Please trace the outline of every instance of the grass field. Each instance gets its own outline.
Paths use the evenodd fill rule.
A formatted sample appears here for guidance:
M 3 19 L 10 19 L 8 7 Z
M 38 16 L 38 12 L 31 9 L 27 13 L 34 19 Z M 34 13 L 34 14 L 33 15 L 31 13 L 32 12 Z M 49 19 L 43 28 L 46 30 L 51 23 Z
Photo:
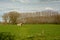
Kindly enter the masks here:
M 24 39 L 28 37 L 31 37 L 31 36 L 36 36 L 34 40 L 38 40 L 38 36 L 39 36 L 39 38 L 42 38 L 41 40 L 60 40 L 60 25 L 56 25 L 56 24 L 23 24 L 22 27 L 20 27 L 16 25 L 2 25 L 2 24 L 0 25 L 0 32 L 11 32 L 11 33 L 16 35 L 16 40 L 21 40 L 21 39 Z M 32 39 L 28 39 L 28 40 L 32 40 Z M 44 39 L 45 38 L 45 39 Z M 26 39 L 27 40 L 27 39 Z

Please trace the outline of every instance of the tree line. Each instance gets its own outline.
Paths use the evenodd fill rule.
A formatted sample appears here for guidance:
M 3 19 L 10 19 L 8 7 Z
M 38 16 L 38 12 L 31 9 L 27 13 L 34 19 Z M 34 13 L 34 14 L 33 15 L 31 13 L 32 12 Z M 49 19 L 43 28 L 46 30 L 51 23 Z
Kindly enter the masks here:
M 15 11 L 11 11 L 13 12 L 4 13 L 2 17 L 3 19 L 3 23 L 6 24 L 8 23 L 11 24 L 24 23 L 30 23 L 37 24 L 44 23 L 42 24 L 49 23 L 56 24 L 60 24 L 60 14 L 57 12 L 39 12 L 27 13 L 20 13 Z

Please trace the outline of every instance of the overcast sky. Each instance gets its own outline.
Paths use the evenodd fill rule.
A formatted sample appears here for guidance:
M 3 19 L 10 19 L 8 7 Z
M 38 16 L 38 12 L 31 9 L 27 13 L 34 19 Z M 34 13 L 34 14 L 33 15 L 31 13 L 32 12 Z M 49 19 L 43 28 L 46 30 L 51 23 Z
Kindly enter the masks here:
M 0 0 L 0 16 L 7 12 L 11 11 L 15 10 L 13 11 L 25 12 L 29 12 L 38 11 L 49 10 L 53 10 L 60 11 L 60 0 Z M 1 17 L 0 19 L 1 21 Z
M 6 12 L 14 10 L 17 11 L 21 12 L 25 12 L 38 11 L 47 10 L 48 9 L 53 10 L 60 11 L 60 0 L 0 0 L 0 15 Z

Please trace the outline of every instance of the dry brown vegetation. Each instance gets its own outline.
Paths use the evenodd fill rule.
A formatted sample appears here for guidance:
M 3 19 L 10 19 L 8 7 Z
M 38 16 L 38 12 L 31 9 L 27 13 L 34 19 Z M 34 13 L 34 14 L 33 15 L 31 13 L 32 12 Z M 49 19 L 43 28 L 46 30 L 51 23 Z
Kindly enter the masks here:
M 38 12 L 26 13 L 19 13 L 15 11 L 7 13 L 6 12 L 3 16 L 3 18 L 5 22 L 6 24 L 8 20 L 8 23 L 16 24 L 17 23 L 37 23 L 35 24 L 44 23 L 53 23 L 57 24 L 60 23 L 60 14 L 57 12 L 53 11 L 49 10 L 51 11 L 46 11 Z

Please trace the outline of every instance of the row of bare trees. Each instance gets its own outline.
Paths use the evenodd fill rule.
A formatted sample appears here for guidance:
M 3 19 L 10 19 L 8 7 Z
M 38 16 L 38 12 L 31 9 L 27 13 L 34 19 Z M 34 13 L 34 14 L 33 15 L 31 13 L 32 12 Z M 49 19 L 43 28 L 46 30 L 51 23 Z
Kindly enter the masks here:
M 53 23 L 57 24 L 60 23 L 60 14 L 57 12 L 41 12 L 43 13 L 39 12 L 29 13 L 21 13 L 14 11 L 6 13 L 2 16 L 2 17 L 4 21 L 5 24 L 9 23 L 12 24 L 16 24 L 21 22 L 24 23 Z
M 59 24 L 60 22 L 60 15 L 56 15 L 52 16 L 46 16 L 48 17 L 44 16 L 34 17 L 29 17 L 25 19 L 27 20 L 26 23 L 31 23 L 36 24 L 34 23 L 38 24 L 42 24 L 40 23 L 45 24 L 45 23 L 54 24 Z

